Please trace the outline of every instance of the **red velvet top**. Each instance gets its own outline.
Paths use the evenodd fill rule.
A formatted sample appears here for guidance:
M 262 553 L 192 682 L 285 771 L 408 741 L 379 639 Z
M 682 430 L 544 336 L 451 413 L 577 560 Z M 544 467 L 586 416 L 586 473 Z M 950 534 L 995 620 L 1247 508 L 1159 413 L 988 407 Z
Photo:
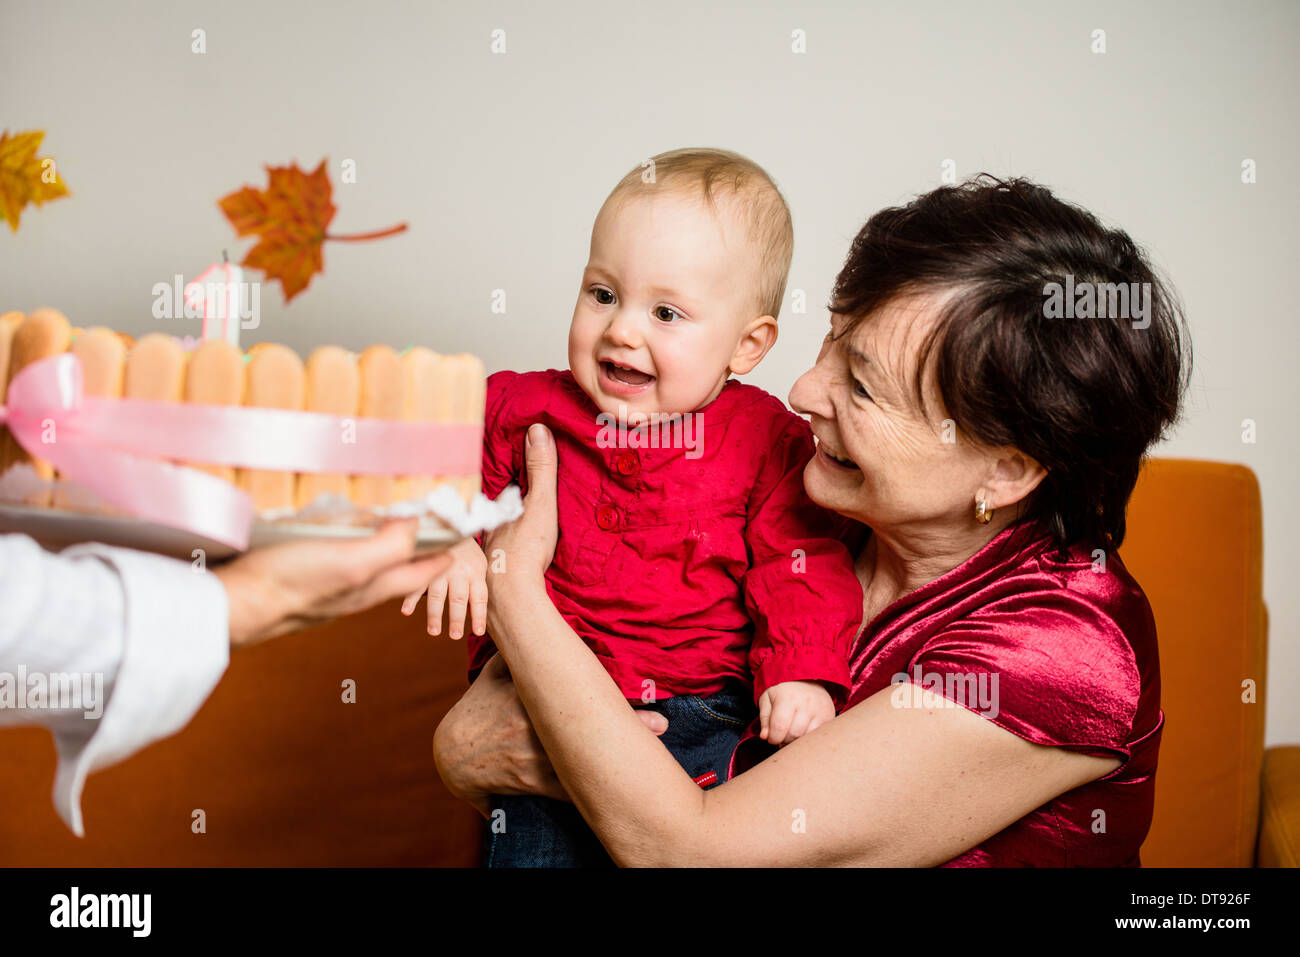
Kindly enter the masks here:
M 1156 633 L 1151 609 L 1143 592 L 1114 553 L 1095 563 L 1091 546 L 1073 546 L 1062 561 L 1055 553 L 1051 538 L 1041 525 L 1029 520 L 1007 528 L 964 564 L 889 605 L 865 628 L 855 644 L 849 707 L 904 679 L 920 683 L 1031 742 L 1122 759 L 1122 765 L 1108 775 L 1064 793 L 942 866 L 1140 866 L 1139 849 L 1151 822 L 1158 747 L 1163 726 Z M 749 731 L 733 756 L 732 771 L 739 774 L 772 751 Z
M 803 487 L 802 473 L 814 450 L 809 424 L 765 391 L 730 378 L 714 400 L 695 412 L 689 432 L 634 435 L 606 420 L 569 371 L 498 372 L 488 378 L 482 488 L 492 498 L 513 481 L 526 491 L 523 435 L 534 421 L 546 424 L 556 440 L 558 455 L 558 538 L 555 556 L 545 578 L 555 608 L 598 657 L 626 697 L 641 700 L 653 680 L 655 697 L 718 692 L 730 675 L 753 684 L 755 699 L 772 684 L 794 680 L 823 680 L 839 706 L 848 698 L 850 650 L 862 616 L 862 593 L 842 533 L 846 520 L 813 504 Z M 496 650 L 489 638 L 468 635 L 471 680 Z

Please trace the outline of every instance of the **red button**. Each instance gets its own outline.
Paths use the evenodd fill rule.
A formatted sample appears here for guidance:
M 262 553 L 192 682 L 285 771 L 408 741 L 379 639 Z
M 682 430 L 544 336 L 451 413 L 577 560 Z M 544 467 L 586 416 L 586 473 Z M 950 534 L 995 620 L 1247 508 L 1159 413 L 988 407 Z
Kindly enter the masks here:
M 598 526 L 603 530 L 613 530 L 618 528 L 619 524 L 619 514 L 617 509 L 611 506 L 602 506 L 596 509 L 596 518 Z
M 630 476 L 636 474 L 639 470 L 639 458 L 634 452 L 624 452 L 615 457 L 615 465 L 618 472 L 625 476 Z

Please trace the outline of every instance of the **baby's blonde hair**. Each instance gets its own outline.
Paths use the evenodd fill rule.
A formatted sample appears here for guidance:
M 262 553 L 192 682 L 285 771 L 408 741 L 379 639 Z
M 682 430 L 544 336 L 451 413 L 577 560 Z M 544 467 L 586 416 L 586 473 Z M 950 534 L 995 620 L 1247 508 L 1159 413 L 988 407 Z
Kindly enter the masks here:
M 786 201 L 769 175 L 757 163 L 735 152 L 711 148 L 684 148 L 661 153 L 628 172 L 610 193 L 605 205 L 618 205 L 628 199 L 652 195 L 665 188 L 692 195 L 701 195 L 715 216 L 720 214 L 718 199 L 726 199 L 731 209 L 739 212 L 757 252 L 758 288 L 755 292 L 755 301 L 761 315 L 779 316 L 792 259 L 794 238 L 791 215 Z

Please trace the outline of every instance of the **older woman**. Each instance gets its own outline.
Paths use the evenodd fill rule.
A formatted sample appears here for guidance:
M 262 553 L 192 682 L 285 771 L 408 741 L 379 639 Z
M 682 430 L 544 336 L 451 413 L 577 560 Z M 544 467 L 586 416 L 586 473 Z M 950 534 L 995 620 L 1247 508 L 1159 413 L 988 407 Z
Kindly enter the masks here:
M 1161 727 L 1156 637 L 1149 604 L 1114 552 L 1124 538 L 1124 512 L 1145 452 L 1176 418 L 1190 360 L 1184 325 L 1171 298 L 1130 238 L 1029 182 L 979 179 L 873 215 L 857 236 L 834 288 L 831 325 L 815 366 L 798 380 L 789 397 L 793 409 L 808 415 L 819 447 L 804 475 L 812 499 L 860 523 L 855 566 L 864 592 L 864 625 L 854 649 L 852 697 L 838 717 L 775 753 L 751 733 L 739 744 L 727 783 L 702 791 L 659 743 L 595 658 L 550 604 L 543 576 L 555 546 L 555 450 L 544 427 L 528 433 L 528 510 L 489 543 L 508 558 L 491 582 L 490 627 L 503 660 L 486 669 L 434 736 L 435 758 L 452 792 L 480 804 L 492 792 L 568 795 L 615 862 L 626 865 L 1134 865 L 1149 825 Z

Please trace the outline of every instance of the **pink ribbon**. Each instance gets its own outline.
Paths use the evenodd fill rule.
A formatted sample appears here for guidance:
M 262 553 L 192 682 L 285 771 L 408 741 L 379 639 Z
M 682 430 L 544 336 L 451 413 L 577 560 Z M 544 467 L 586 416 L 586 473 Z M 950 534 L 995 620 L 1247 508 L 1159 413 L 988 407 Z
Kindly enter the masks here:
M 470 475 L 480 467 L 482 426 L 396 421 L 261 408 L 103 398 L 83 396 L 83 370 L 78 356 L 67 353 L 28 364 L 9 384 L 7 406 L 0 406 L 0 420 L 28 453 L 53 465 L 62 475 L 137 518 L 183 529 L 241 550 L 246 549 L 254 510 L 250 497 L 227 482 L 198 470 L 157 460 L 170 459 L 278 471 L 380 475 Z

